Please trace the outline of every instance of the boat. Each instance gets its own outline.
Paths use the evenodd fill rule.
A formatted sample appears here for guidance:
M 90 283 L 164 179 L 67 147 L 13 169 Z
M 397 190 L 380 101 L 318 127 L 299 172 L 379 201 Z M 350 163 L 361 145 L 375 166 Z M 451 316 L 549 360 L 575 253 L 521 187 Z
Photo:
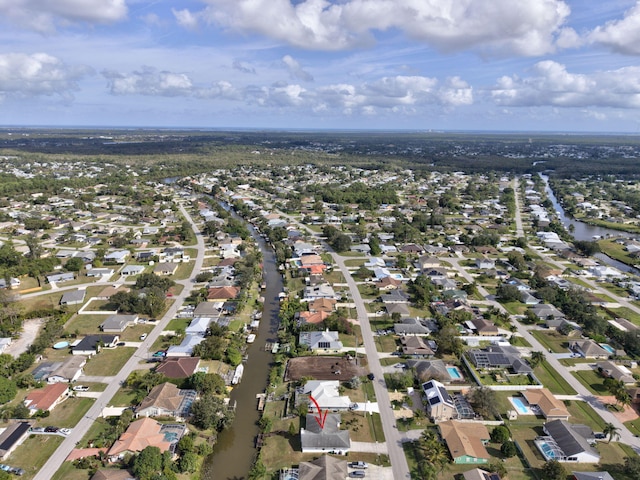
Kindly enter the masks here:
M 247 336 L 246 342 L 250 344 L 254 342 L 256 338 L 256 335 L 252 333 Z
M 231 382 L 233 386 L 239 383 L 240 383 L 243 373 L 244 369 L 244 365 L 242 364 L 241 364 L 236 367 L 236 369 L 234 375 Z

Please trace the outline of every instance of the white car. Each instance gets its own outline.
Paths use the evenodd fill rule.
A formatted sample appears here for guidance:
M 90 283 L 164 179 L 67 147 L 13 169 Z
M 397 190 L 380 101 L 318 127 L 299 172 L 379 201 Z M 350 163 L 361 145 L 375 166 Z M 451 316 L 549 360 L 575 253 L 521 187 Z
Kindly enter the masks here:
M 78 386 L 74 386 L 73 389 L 75 391 L 85 392 L 89 390 L 89 388 L 88 386 L 80 385 L 76 385 Z
M 147 336 L 147 333 L 143 333 L 140 337 L 140 340 L 145 340 Z
M 67 428 L 61 428 L 58 432 L 64 435 L 67 435 L 71 433 L 71 429 Z

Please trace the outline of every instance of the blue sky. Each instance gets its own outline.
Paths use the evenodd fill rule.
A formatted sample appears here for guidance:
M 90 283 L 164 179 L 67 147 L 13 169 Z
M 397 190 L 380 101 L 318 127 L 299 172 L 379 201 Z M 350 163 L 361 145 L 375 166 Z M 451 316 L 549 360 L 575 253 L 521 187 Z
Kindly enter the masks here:
M 0 125 L 106 126 L 247 128 L 581 131 L 640 133 L 640 0 L 55 0 L 0 0 Z

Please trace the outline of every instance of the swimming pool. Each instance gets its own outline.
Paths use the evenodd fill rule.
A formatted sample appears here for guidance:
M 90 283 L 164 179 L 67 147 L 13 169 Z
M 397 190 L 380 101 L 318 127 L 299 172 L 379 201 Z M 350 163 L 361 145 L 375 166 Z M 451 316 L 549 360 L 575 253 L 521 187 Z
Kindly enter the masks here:
M 564 453 L 551 437 L 539 437 L 533 441 L 546 460 L 561 459 L 565 457 Z
M 612 354 L 616 353 L 615 352 L 615 349 L 609 345 L 605 343 L 600 343 L 599 345 L 608 352 Z
M 520 415 L 532 415 L 534 414 L 526 400 L 520 397 L 509 397 L 510 401 L 516 410 Z
M 461 373 L 457 367 L 453 366 L 448 366 L 446 368 L 449 375 L 453 380 L 459 380 L 463 378 L 462 374 Z

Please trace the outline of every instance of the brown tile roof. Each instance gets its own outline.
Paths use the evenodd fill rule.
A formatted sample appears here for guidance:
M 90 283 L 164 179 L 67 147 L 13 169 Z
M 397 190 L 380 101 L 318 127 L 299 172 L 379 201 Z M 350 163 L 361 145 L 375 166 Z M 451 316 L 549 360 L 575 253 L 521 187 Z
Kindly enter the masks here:
M 174 384 L 167 382 L 156 386 L 155 386 L 136 409 L 138 411 L 151 407 L 155 407 L 170 411 L 176 411 L 180 406 L 182 399 L 180 391 Z
M 474 458 L 485 459 L 489 459 L 490 457 L 483 443 L 483 440 L 488 441 L 490 437 L 489 433 L 486 427 L 480 423 L 462 422 L 450 420 L 438 424 L 442 437 L 445 441 L 453 459 L 466 455 Z
M 118 455 L 125 452 L 139 452 L 150 446 L 156 446 L 163 452 L 169 450 L 171 443 L 165 440 L 164 434 L 160 433 L 161 424 L 151 418 L 148 417 L 143 419 L 133 422 L 108 451 L 109 456 Z
M 171 357 L 166 359 L 154 370 L 158 373 L 162 373 L 169 378 L 186 378 L 192 375 L 197 369 L 200 359 L 199 357 Z
M 299 465 L 299 480 L 344 480 L 347 476 L 347 461 L 326 455 L 323 456 L 315 460 L 307 462 L 301 462 Z
M 226 287 L 213 287 L 208 290 L 207 300 L 226 300 L 235 299 L 238 295 L 241 289 L 237 287 L 224 286 Z
M 323 322 L 326 318 L 331 315 L 327 312 L 323 311 L 315 312 L 304 311 L 299 313 L 299 317 L 307 324 L 315 324 Z
M 103 469 L 97 471 L 91 478 L 91 480 L 135 480 L 135 477 L 129 471 L 121 469 Z
M 332 299 L 321 298 L 308 303 L 308 310 L 319 312 L 317 311 L 331 312 L 333 311 L 337 301 Z
M 57 383 L 48 385 L 42 389 L 35 390 L 25 397 L 25 403 L 30 409 L 34 409 L 46 411 L 51 409 L 65 392 L 68 390 L 68 385 L 64 383 Z
M 529 389 L 522 392 L 528 403 L 533 405 L 537 405 L 543 413 L 545 417 L 569 417 L 570 415 L 563 402 L 559 400 L 546 388 L 540 389 Z

